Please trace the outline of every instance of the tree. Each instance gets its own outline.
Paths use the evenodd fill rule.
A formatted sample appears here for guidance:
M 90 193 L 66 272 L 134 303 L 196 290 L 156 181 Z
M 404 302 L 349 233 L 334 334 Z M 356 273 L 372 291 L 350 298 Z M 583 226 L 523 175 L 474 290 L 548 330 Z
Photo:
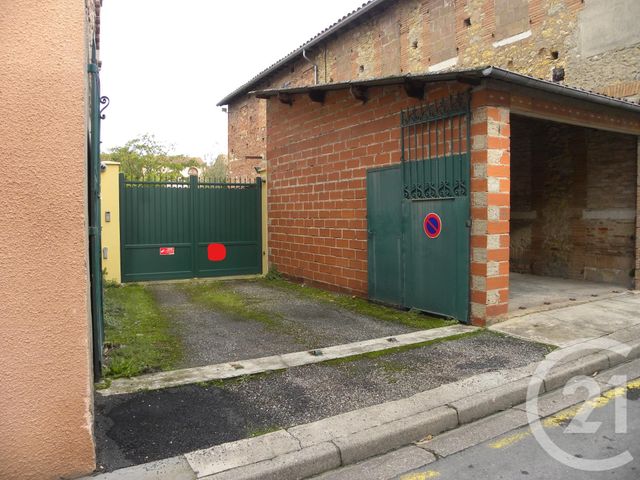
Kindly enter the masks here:
M 104 161 L 114 161 L 120 163 L 120 169 L 127 179 L 136 180 L 146 179 L 165 180 L 175 180 L 184 176 L 182 172 L 191 167 L 197 167 L 202 169 L 204 162 L 198 158 L 181 155 L 169 155 L 169 151 L 172 147 L 168 146 L 157 140 L 154 135 L 145 134 L 126 142 L 124 146 L 112 148 L 109 153 L 105 153 L 100 157 Z
M 204 168 L 203 177 L 209 181 L 218 182 L 222 182 L 226 181 L 228 173 L 228 165 L 227 156 L 223 154 L 219 154 L 211 163 L 207 162 L 207 164 Z M 213 155 L 206 155 L 205 159 L 209 160 Z

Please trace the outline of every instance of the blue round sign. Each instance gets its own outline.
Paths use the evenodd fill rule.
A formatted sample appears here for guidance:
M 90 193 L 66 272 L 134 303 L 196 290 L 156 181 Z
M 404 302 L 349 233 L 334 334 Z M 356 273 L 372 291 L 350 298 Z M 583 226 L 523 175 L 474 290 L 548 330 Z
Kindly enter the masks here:
M 442 229 L 442 221 L 438 214 L 434 213 L 429 213 L 425 218 L 423 222 L 423 228 L 425 233 L 427 237 L 431 239 L 435 239 L 439 237 L 441 233 Z

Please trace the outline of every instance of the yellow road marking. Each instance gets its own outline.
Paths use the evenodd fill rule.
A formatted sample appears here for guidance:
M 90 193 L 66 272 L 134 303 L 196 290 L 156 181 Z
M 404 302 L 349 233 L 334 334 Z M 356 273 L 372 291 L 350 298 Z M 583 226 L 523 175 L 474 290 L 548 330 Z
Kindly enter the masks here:
M 531 435 L 530 431 L 523 431 L 503 438 L 494 442 L 489 445 L 489 447 L 495 449 L 499 449 L 507 447 L 522 440 L 523 439 Z
M 622 387 L 615 388 L 604 393 L 598 397 L 584 402 L 581 404 L 562 411 L 542 421 L 542 425 L 547 428 L 552 428 L 560 426 L 570 421 L 576 416 L 588 408 L 594 409 L 604 407 L 614 399 L 619 397 L 625 395 L 628 390 L 640 389 L 640 379 L 637 379 Z M 495 449 L 499 449 L 508 447 L 530 436 L 531 434 L 531 427 L 525 431 L 516 433 L 500 439 L 490 444 L 489 447 Z
M 440 473 L 436 471 L 430 470 L 430 471 L 418 473 L 411 474 L 401 477 L 402 480 L 426 480 L 436 478 L 440 476 Z

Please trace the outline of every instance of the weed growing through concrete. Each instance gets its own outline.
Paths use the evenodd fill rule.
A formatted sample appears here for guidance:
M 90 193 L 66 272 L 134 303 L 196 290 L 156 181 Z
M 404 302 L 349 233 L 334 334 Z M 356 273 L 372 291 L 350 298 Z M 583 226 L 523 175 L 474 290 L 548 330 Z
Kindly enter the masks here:
M 129 285 L 121 287 L 110 285 L 105 287 L 104 304 L 105 338 L 105 359 L 104 376 L 108 379 L 136 376 L 140 374 L 173 370 L 182 356 L 182 347 L 179 336 L 170 322 L 162 313 L 151 293 L 143 285 Z

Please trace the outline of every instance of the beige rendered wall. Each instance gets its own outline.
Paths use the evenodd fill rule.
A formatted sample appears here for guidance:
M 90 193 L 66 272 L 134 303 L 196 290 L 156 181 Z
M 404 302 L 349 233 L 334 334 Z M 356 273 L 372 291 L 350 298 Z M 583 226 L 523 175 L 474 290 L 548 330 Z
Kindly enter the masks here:
M 70 478 L 91 472 L 94 467 L 94 446 L 92 436 L 92 387 L 87 240 L 86 156 L 87 108 L 87 11 L 84 0 L 2 0 L 0 6 L 0 160 L 2 167 L 0 188 L 0 479 L 37 479 Z

